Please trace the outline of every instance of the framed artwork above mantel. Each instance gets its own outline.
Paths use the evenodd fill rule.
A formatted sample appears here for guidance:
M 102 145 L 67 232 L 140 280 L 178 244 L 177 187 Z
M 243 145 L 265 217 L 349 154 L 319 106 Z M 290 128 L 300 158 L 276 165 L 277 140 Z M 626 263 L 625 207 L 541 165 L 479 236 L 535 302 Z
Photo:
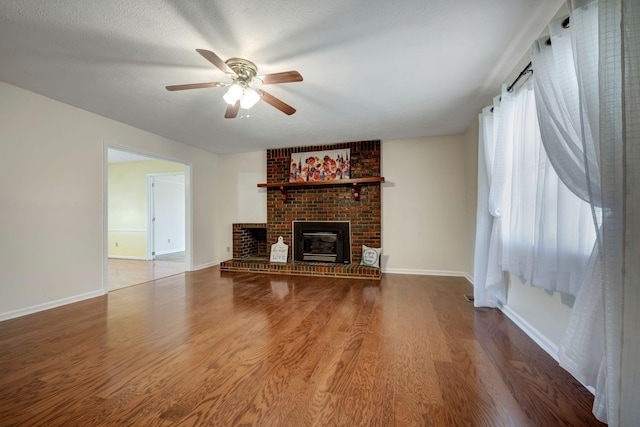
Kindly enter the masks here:
M 311 152 L 291 152 L 290 173 L 289 182 L 295 183 L 344 180 L 351 178 L 350 149 L 348 148 Z

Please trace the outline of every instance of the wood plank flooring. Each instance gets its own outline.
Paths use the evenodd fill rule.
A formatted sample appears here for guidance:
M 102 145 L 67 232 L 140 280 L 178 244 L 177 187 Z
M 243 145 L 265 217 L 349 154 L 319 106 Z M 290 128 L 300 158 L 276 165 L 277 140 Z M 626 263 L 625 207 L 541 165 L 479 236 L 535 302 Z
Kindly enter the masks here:
M 216 267 L 121 289 L 104 296 L 0 323 L 0 426 L 450 426 L 599 426 L 591 413 L 592 396 L 500 312 L 492 309 L 475 309 L 462 295 L 472 292 L 465 279 L 387 274 L 379 281 L 222 273 Z
M 108 282 L 110 291 L 147 282 L 158 279 L 185 272 L 184 251 L 177 254 L 169 254 L 156 257 L 156 260 L 151 261 L 110 258 L 108 260 Z

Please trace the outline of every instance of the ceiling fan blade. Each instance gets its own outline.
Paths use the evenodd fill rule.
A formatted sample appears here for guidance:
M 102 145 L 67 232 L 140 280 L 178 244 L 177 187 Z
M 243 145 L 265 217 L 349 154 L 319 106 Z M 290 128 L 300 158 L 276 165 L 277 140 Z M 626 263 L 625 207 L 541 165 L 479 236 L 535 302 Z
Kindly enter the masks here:
M 226 74 L 229 74 L 235 76 L 237 75 L 223 60 L 214 53 L 210 51 L 202 49 L 196 49 L 196 51 L 202 55 L 206 59 Z
M 260 80 L 262 80 L 263 84 L 274 84 L 303 81 L 303 78 L 298 71 L 286 71 L 288 72 L 283 72 L 259 76 Z
M 224 118 L 234 118 L 236 117 L 240 107 L 240 101 L 238 101 L 233 105 L 227 104 L 227 107 Z
M 296 109 L 285 103 L 279 99 L 262 90 L 258 90 L 258 92 L 261 96 L 261 99 L 286 114 L 291 115 L 295 113 Z
M 208 83 L 200 83 L 188 84 L 176 85 L 166 86 L 167 91 L 176 91 L 192 89 L 204 88 L 208 88 L 221 87 L 226 85 L 220 82 L 210 82 Z

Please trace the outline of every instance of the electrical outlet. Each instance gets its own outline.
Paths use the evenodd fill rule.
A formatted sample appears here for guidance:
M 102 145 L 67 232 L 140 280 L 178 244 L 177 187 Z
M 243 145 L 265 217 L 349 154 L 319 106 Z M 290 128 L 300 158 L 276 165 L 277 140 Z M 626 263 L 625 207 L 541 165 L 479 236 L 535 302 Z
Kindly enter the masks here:
M 227 246 L 227 253 L 231 252 L 230 251 L 230 246 Z
M 171 239 L 168 239 L 168 243 L 171 243 Z
M 119 243 L 117 242 L 115 242 L 115 247 L 118 247 L 119 245 Z

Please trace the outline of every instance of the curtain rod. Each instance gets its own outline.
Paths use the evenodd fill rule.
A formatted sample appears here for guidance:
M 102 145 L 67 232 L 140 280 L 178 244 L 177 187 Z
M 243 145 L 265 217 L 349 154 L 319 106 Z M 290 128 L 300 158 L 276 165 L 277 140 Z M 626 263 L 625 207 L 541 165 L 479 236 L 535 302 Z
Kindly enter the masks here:
M 527 66 L 523 70 L 516 78 L 511 85 L 507 87 L 507 92 L 512 92 L 512 91 L 519 80 L 528 73 L 534 74 L 531 68 L 532 64 L 530 61 Z M 566 29 L 570 27 L 570 17 L 566 17 L 561 23 L 562 27 Z M 546 42 L 547 45 L 551 45 L 551 38 L 549 37 Z
M 520 73 L 507 89 L 508 92 L 512 92 L 514 88 L 514 87 L 520 79 L 529 73 L 533 74 L 533 70 L 531 68 L 532 64 L 530 61 L 528 64 Z
M 527 66 L 523 70 L 516 78 L 511 85 L 507 87 L 507 92 L 512 92 L 512 91 L 519 80 L 528 73 L 533 73 L 533 70 L 531 68 L 532 64 L 530 61 Z M 561 23 L 562 27 L 566 29 L 570 27 L 570 17 L 566 17 Z M 552 40 L 548 37 L 546 44 L 550 45 Z
M 529 62 L 512 83 L 507 88 L 507 92 L 512 92 L 515 86 L 521 78 L 529 73 L 533 74 L 534 70 L 531 67 L 533 62 Z M 570 17 L 566 17 L 562 22 L 562 27 L 566 29 L 570 27 Z M 551 44 L 551 40 L 549 37 L 546 42 L 547 46 Z M 495 109 L 492 107 L 491 112 Z
M 509 92 L 512 92 L 514 87 L 520 79 L 524 76 L 529 73 L 533 74 L 533 70 L 531 69 L 532 63 L 533 62 L 529 62 L 527 65 L 520 73 L 512 83 L 508 86 L 506 90 Z M 495 107 L 491 107 L 491 112 L 493 112 Z M 500 95 L 500 99 L 501 101 L 501 97 Z

